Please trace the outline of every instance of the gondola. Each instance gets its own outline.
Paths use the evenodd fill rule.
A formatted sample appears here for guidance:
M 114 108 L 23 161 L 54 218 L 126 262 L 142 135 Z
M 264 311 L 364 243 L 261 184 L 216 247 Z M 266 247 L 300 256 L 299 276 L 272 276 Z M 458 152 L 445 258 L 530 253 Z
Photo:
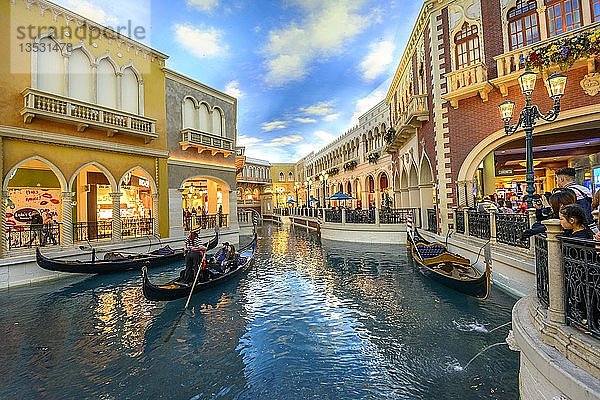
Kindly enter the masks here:
M 489 296 L 490 286 L 490 267 L 486 263 L 486 270 L 483 274 L 475 267 L 471 265 L 469 260 L 459 255 L 449 252 L 444 244 L 436 242 L 431 243 L 424 239 L 415 228 L 412 235 L 408 233 L 407 246 L 414 260 L 418 265 L 421 272 L 425 275 L 448 287 L 465 294 L 471 296 L 481 299 L 485 299 Z
M 257 241 L 257 234 L 255 233 L 253 241 L 237 252 L 236 251 L 235 265 L 231 267 L 226 273 L 213 275 L 211 271 L 212 278 L 203 282 L 199 280 L 194 288 L 194 293 L 196 293 L 214 286 L 239 274 L 247 269 L 251 266 L 256 251 Z M 143 294 L 148 300 L 157 301 L 169 301 L 187 297 L 190 293 L 191 287 L 189 286 L 180 284 L 177 279 L 172 280 L 162 285 L 155 285 L 150 282 L 146 268 L 142 268 L 143 284 Z M 208 268 L 211 269 L 209 264 Z
M 59 260 L 49 258 L 43 255 L 38 247 L 36 250 L 36 261 L 41 268 L 52 271 L 75 273 L 103 274 L 131 270 L 141 269 L 144 265 L 150 268 L 164 265 L 172 261 L 183 260 L 183 249 L 172 250 L 169 246 L 166 246 L 148 253 L 142 253 L 130 254 L 118 252 L 107 252 L 104 256 L 104 260 L 96 260 L 95 255 L 95 249 L 92 250 L 92 258 L 90 261 L 72 260 Z M 218 243 L 218 232 L 205 244 L 208 250 L 215 248 Z

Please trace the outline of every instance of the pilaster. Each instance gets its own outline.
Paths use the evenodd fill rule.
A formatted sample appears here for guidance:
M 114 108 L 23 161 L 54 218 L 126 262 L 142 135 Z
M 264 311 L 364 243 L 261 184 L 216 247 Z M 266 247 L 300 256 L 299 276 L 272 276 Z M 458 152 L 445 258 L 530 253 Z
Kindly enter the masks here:
M 66 245 L 71 245 L 74 243 L 73 232 L 73 217 L 72 213 L 73 207 L 73 200 L 76 194 L 75 192 L 62 192 L 61 195 L 62 215 L 61 223 L 61 244 Z
M 158 236 L 160 235 L 159 230 L 159 193 L 153 193 L 152 196 L 152 210 L 153 222 L 152 220 L 153 228 L 153 235 Z
M 0 231 L 1 251 L 0 257 L 6 257 L 8 250 L 8 238 L 6 237 L 8 233 L 8 227 L 6 221 L 6 211 L 9 200 L 10 199 L 8 191 L 2 191 L 2 197 L 0 203 L 1 233 Z
M 114 193 L 110 193 L 113 202 L 112 215 L 112 242 L 120 242 L 122 239 L 121 231 L 122 223 L 121 225 L 120 208 L 121 203 L 120 200 L 122 193 L 120 192 L 116 192 Z

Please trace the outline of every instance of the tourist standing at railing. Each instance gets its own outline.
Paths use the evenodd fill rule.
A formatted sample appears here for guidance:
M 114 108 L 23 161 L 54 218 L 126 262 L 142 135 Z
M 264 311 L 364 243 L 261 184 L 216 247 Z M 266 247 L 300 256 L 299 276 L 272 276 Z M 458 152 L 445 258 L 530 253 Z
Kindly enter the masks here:
M 43 229 L 43 221 L 42 217 L 38 211 L 34 210 L 31 215 L 30 228 L 30 239 L 28 243 L 29 248 L 35 240 L 37 238 L 40 244 L 42 244 L 43 238 L 42 227 Z
M 577 202 L 583 209 L 586 217 L 588 226 L 592 229 L 595 227 L 594 219 L 592 213 L 592 193 L 588 188 L 579 184 L 575 181 L 576 171 L 574 168 L 562 168 L 556 171 L 556 179 L 558 187 L 569 189 L 573 191 L 577 197 Z
M 565 237 L 592 240 L 594 235 L 587 225 L 587 220 L 583 208 L 577 204 L 572 204 L 561 207 L 560 211 L 560 221 L 561 225 L 565 231 Z
M 526 241 L 529 237 L 546 232 L 546 226 L 542 224 L 542 221 L 552 218 L 558 218 L 560 210 L 562 207 L 576 202 L 576 196 L 571 190 L 557 188 L 549 197 L 545 194 L 541 196 L 539 195 L 534 195 L 533 201 L 533 205 L 536 211 L 536 220 L 530 229 L 525 230 L 521 236 L 520 241 Z
M 498 202 L 498 212 L 503 213 L 509 213 L 513 214 L 514 212 L 512 208 L 512 204 L 510 200 L 499 199 Z
M 44 246 L 50 241 L 52 241 L 53 245 L 57 245 L 57 241 L 54 235 L 53 228 L 55 222 L 49 212 L 46 212 L 44 216 L 43 223 L 43 231 L 42 246 Z
M 494 202 L 491 195 L 485 198 L 478 204 L 477 209 L 478 212 L 485 212 L 489 213 L 491 209 L 498 211 L 498 207 L 497 206 Z

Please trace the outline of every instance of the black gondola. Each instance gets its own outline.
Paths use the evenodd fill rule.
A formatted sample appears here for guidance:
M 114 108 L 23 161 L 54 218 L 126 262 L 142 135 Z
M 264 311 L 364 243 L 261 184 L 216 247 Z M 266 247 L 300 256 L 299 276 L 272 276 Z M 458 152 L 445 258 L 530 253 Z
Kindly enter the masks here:
M 169 245 L 148 253 L 127 254 L 116 252 L 107 252 L 102 260 L 95 260 L 95 251 L 92 249 L 92 260 L 88 261 L 74 260 L 59 260 L 49 258 L 43 255 L 38 247 L 36 250 L 36 261 L 40 267 L 47 270 L 60 272 L 79 273 L 102 274 L 140 269 L 145 265 L 151 268 L 164 265 L 172 261 L 183 260 L 183 249 L 172 250 Z M 208 250 L 215 248 L 218 243 L 218 232 L 205 244 Z
M 199 280 L 194 288 L 195 293 L 214 286 L 240 273 L 251 266 L 256 250 L 257 242 L 257 235 L 255 234 L 252 242 L 247 245 L 236 253 L 235 261 L 235 265 L 230 267 L 225 273 L 216 275 L 211 274 L 212 278 L 203 282 Z M 169 301 L 187 297 L 190 293 L 191 287 L 186 285 L 179 284 L 177 279 L 172 280 L 162 285 L 154 285 L 149 281 L 146 268 L 142 268 L 143 282 L 143 294 L 148 300 L 157 301 Z
M 417 263 L 421 272 L 442 284 L 459 292 L 481 299 L 485 299 L 489 296 L 490 284 L 490 267 L 486 263 L 486 270 L 483 274 L 475 267 L 471 265 L 469 260 L 459 255 L 449 252 L 443 244 L 437 242 L 431 243 L 427 241 L 415 230 L 412 236 L 408 233 L 407 246 L 413 258 Z

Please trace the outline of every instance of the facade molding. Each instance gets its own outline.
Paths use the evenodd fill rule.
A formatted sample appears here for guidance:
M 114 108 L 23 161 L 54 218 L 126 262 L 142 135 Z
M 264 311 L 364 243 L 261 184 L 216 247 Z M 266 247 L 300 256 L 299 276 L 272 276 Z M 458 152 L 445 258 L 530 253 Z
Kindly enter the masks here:
M 222 165 L 212 164 L 195 161 L 189 160 L 184 160 L 169 158 L 167 161 L 168 166 L 169 165 L 200 168 L 206 168 L 230 172 L 236 172 L 235 166 L 230 166 L 232 167 Z
M 168 68 L 163 68 L 163 70 L 167 79 L 170 79 L 179 83 L 197 90 L 211 95 L 221 100 L 234 105 L 237 103 L 237 99 L 223 92 L 217 90 L 202 83 Z

